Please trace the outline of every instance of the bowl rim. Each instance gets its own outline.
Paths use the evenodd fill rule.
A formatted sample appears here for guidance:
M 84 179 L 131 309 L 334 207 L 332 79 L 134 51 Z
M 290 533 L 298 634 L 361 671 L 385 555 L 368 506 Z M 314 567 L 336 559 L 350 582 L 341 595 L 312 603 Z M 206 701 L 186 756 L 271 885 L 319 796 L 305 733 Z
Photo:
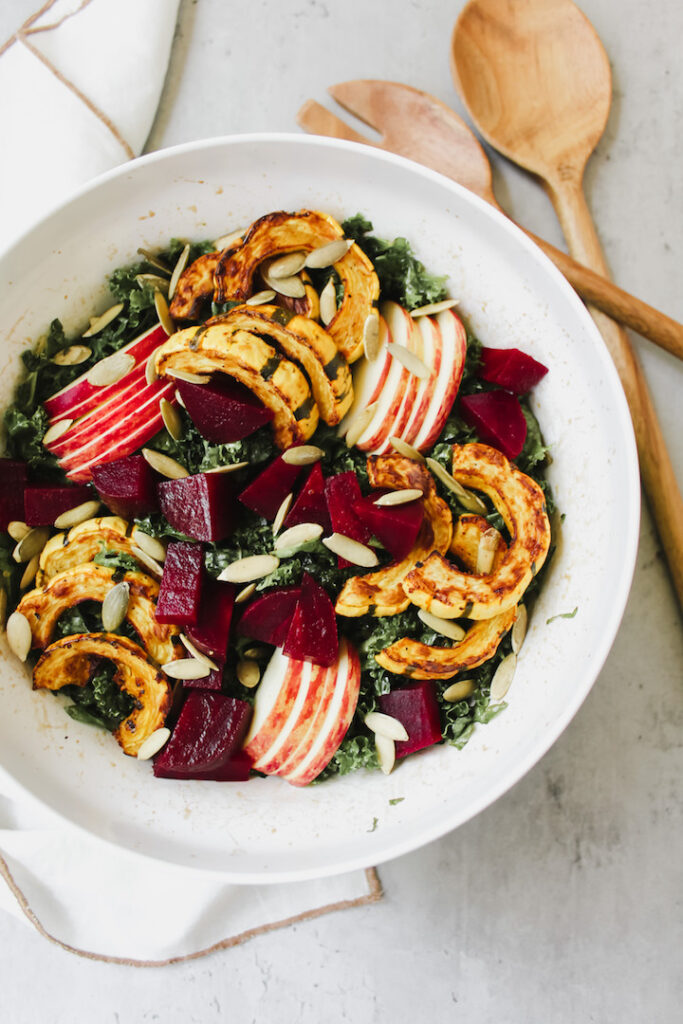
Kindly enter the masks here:
M 370 161 L 396 165 L 450 190 L 510 235 L 564 294 L 593 339 L 605 375 L 609 379 L 621 435 L 624 477 L 627 492 L 623 497 L 625 546 L 600 644 L 593 651 L 591 667 L 583 686 L 578 688 L 553 723 L 538 736 L 512 770 L 471 804 L 464 819 L 456 809 L 432 828 L 422 827 L 417 835 L 411 829 L 402 841 L 388 840 L 383 847 L 317 867 L 264 872 L 236 872 L 206 865 L 190 866 L 173 859 L 164 862 L 188 871 L 211 875 L 231 884 L 274 884 L 328 877 L 381 864 L 427 845 L 474 818 L 516 785 L 555 743 L 576 714 L 598 678 L 617 635 L 629 595 L 636 564 L 640 517 L 640 485 L 637 451 L 630 414 L 617 371 L 595 323 L 573 288 L 542 250 L 509 217 L 454 180 L 416 162 L 388 151 L 345 140 L 286 132 L 257 132 L 214 136 L 186 142 L 149 153 L 112 168 L 76 188 L 39 217 L 5 247 L 0 249 L 0 264 L 11 258 L 15 249 L 31 244 L 32 235 L 42 230 L 47 221 L 63 213 L 66 208 L 118 178 L 135 175 L 138 168 L 169 161 L 197 150 L 259 144 L 282 144 L 355 151 Z M 119 852 L 148 863 L 157 863 L 159 858 L 95 831 L 52 807 L 0 764 L 0 781 L 3 775 L 11 780 L 11 786 L 72 829 Z

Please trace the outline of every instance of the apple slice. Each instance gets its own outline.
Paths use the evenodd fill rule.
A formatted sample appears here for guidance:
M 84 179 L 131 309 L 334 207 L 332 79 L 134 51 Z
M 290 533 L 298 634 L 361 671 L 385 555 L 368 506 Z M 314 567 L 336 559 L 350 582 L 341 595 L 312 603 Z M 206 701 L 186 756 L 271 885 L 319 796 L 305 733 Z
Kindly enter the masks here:
M 255 694 L 254 712 L 250 728 L 244 743 L 244 749 L 254 763 L 268 757 L 270 749 L 277 741 L 284 726 L 288 722 L 292 707 L 300 688 L 302 673 L 308 673 L 309 683 L 312 670 L 312 664 L 291 659 L 284 655 L 280 649 L 276 648 L 266 668 Z
M 269 737 L 269 742 L 264 743 L 264 752 L 254 760 L 253 766 L 255 770 L 268 774 L 272 773 L 269 768 L 276 767 L 280 762 L 278 755 L 285 745 L 293 731 L 301 725 L 301 721 L 311 716 L 311 706 L 315 704 L 315 691 L 319 683 L 316 667 L 309 662 L 297 662 L 291 659 L 299 668 L 294 669 L 291 678 L 290 687 L 297 687 L 290 695 L 290 699 L 285 702 L 285 694 L 279 698 L 261 732 L 261 740 L 265 735 Z M 251 743 L 246 749 L 248 754 L 254 758 L 255 743 Z M 314 676 L 316 686 L 312 687 Z
M 398 360 L 390 356 L 391 364 L 383 385 L 376 399 L 376 406 L 374 414 L 368 426 L 355 445 L 362 451 L 375 452 L 386 438 L 399 410 L 411 374 Z M 397 303 L 387 302 L 382 305 L 382 312 L 387 324 L 389 341 L 395 341 L 395 331 L 405 342 L 407 335 L 405 321 L 406 313 Z
M 298 748 L 310 731 L 326 690 L 333 690 L 336 677 L 336 667 L 333 671 L 328 667 L 311 664 L 310 671 L 303 674 L 297 699 L 292 708 L 291 719 L 281 731 L 268 752 L 258 762 L 258 770 L 266 774 L 278 774 Z
M 277 760 L 273 759 L 269 764 L 268 774 L 284 776 L 305 756 L 325 719 L 336 689 L 338 664 L 329 667 L 314 666 L 310 692 L 316 706 L 306 716 L 302 714 L 279 751 Z
M 422 360 L 431 370 L 430 375 L 420 381 L 409 419 L 402 431 L 401 438 L 409 444 L 413 444 L 425 419 L 440 372 L 442 358 L 443 346 L 440 329 L 435 319 L 429 316 L 419 317 L 415 322 L 420 333 L 423 351 Z
M 83 415 L 98 405 L 112 393 L 117 394 L 121 389 L 121 380 L 102 388 L 92 384 L 87 379 L 89 371 L 87 371 L 44 402 L 44 407 L 52 419 L 63 418 L 67 415 L 72 418 Z M 169 337 L 160 323 L 156 325 L 133 340 L 118 351 L 126 353 L 134 357 L 136 366 L 146 363 L 148 356 Z
M 446 310 L 435 317 L 442 341 L 442 357 L 438 375 L 422 425 L 412 443 L 419 451 L 428 450 L 436 441 L 449 415 L 459 387 L 464 367 L 467 347 L 467 336 L 461 321 L 452 310 Z
M 389 439 L 393 436 L 402 437 L 412 415 L 419 389 L 425 380 L 409 372 L 404 387 L 396 415 L 393 422 L 386 420 L 382 433 L 382 440 L 374 450 L 378 453 L 383 453 L 391 450 L 391 444 Z M 416 321 L 401 309 L 403 316 L 401 321 L 397 315 L 392 333 L 395 340 L 427 365 L 421 331 Z
M 386 348 L 386 343 L 389 339 L 388 327 L 384 318 L 379 315 L 380 343 L 383 346 L 377 359 L 370 361 L 366 358 L 360 358 L 353 366 L 353 378 L 354 400 L 339 427 L 340 431 L 349 425 L 356 415 L 376 401 L 383 387 L 393 360 Z

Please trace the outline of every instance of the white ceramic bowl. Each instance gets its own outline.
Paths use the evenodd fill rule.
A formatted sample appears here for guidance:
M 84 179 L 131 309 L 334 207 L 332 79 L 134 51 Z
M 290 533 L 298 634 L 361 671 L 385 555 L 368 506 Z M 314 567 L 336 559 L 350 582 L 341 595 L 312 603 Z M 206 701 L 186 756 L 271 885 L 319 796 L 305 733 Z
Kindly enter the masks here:
M 354 144 L 297 136 L 237 136 L 189 144 L 124 165 L 85 188 L 21 239 L 0 261 L 0 328 L 2 332 L 0 408 L 10 401 L 19 370 L 19 352 L 59 316 L 68 331 L 85 327 L 88 315 L 105 307 L 107 273 L 136 258 L 137 246 L 160 247 L 172 236 L 213 239 L 274 209 L 320 208 L 341 219 L 360 211 L 371 219 L 379 236 L 407 236 L 429 269 L 450 275 L 449 285 L 470 325 L 486 345 L 522 347 L 551 368 L 535 392 L 534 403 L 554 460 L 549 474 L 559 507 L 566 515 L 561 542 L 533 618 L 505 712 L 478 730 L 463 751 L 442 745 L 410 758 L 389 776 L 361 772 L 301 791 L 275 779 L 255 779 L 244 785 L 155 781 L 150 765 L 124 757 L 111 736 L 70 720 L 49 693 L 32 693 L 27 672 L 3 648 L 0 669 L 0 763 L 19 784 L 66 819 L 90 833 L 150 857 L 219 872 L 236 882 L 273 882 L 324 875 L 375 864 L 418 847 L 465 822 L 510 788 L 545 752 L 565 728 L 591 688 L 611 646 L 625 606 L 635 561 L 639 512 L 639 483 L 631 423 L 618 379 L 595 326 L 575 294 L 541 252 L 500 214 L 451 181 L 406 160 Z M 577 607 L 575 618 L 545 621 Z

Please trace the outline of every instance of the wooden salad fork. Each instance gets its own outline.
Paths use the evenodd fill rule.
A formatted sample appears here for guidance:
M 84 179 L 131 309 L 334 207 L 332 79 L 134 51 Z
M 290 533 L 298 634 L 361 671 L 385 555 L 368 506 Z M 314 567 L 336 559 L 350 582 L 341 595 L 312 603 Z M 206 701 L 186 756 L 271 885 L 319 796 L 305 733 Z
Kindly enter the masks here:
M 409 158 L 443 174 L 467 188 L 503 213 L 494 195 L 490 163 L 481 145 L 469 127 L 454 111 L 433 96 L 403 84 L 377 80 L 355 80 L 332 86 L 327 91 L 341 107 L 380 133 L 382 139 L 378 143 L 357 132 L 332 112 L 313 100 L 308 100 L 298 112 L 297 121 L 308 132 L 374 146 Z M 530 232 L 524 231 L 555 264 L 582 298 L 679 358 L 683 358 L 683 325 L 650 306 Z

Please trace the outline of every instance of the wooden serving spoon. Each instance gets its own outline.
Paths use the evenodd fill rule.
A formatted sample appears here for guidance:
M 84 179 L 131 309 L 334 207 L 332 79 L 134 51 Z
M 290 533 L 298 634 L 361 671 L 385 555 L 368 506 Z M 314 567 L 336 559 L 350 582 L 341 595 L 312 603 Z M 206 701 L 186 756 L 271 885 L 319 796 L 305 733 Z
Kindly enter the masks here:
M 470 0 L 460 14 L 452 38 L 452 68 L 455 84 L 478 130 L 497 150 L 541 179 L 554 205 L 573 256 L 602 275 L 609 273 L 582 189 L 583 172 L 588 159 L 605 128 L 611 102 L 611 79 L 608 59 L 593 26 L 570 0 Z M 680 603 L 683 605 L 683 502 L 643 373 L 624 330 L 598 310 L 591 310 L 617 368 L 631 413 L 638 448 L 642 481 L 655 519 Z
M 378 80 L 355 80 L 332 86 L 328 91 L 339 105 L 379 132 L 382 137 L 380 142 L 374 142 L 355 131 L 333 113 L 313 100 L 306 101 L 297 114 L 298 124 L 311 133 L 358 142 L 405 156 L 448 176 L 503 212 L 494 195 L 490 163 L 486 154 L 473 132 L 456 113 L 433 96 L 403 84 Z M 527 230 L 527 235 L 545 252 L 585 301 L 589 302 L 683 360 L 683 325 L 636 298 Z

